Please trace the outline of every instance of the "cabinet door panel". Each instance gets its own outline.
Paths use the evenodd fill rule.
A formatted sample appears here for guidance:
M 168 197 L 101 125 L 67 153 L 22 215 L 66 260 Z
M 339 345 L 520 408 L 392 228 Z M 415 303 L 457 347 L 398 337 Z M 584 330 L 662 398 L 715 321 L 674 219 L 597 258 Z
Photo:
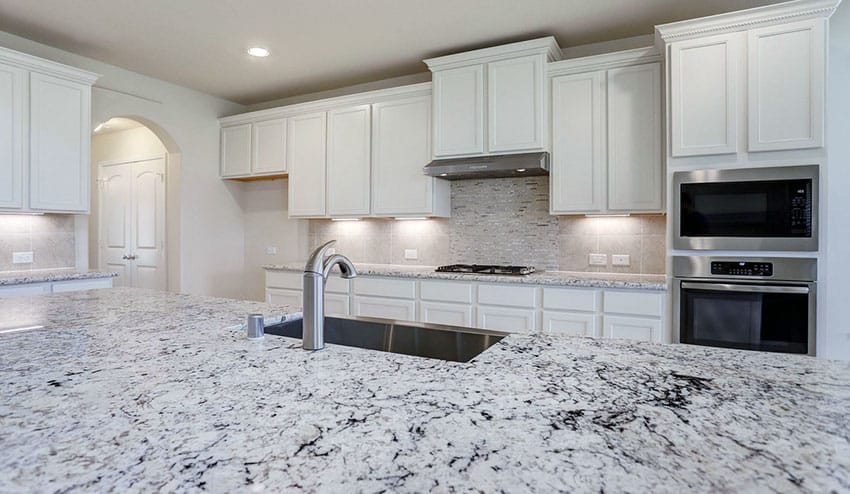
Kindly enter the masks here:
M 473 326 L 472 306 L 467 304 L 463 304 L 432 302 L 426 302 L 424 301 L 420 303 L 420 318 L 422 322 L 467 327 Z
M 612 313 L 660 317 L 663 315 L 664 301 L 666 297 L 665 293 L 633 291 L 614 291 L 606 290 L 604 293 L 604 303 L 603 310 L 607 313 Z
M 253 174 L 273 174 L 286 172 L 285 151 L 286 129 L 286 119 L 276 119 L 254 123 L 252 131 L 252 165 L 251 170 Z
M 560 334 L 574 336 L 597 336 L 597 321 L 598 317 L 596 314 L 549 311 L 543 311 L 543 324 L 542 331 L 551 334 Z
M 289 217 L 324 217 L 326 212 L 325 202 L 326 192 L 326 112 L 291 117 L 287 126 L 287 163 L 289 170 Z
M 487 102 L 488 136 L 487 150 L 492 153 L 511 152 L 525 150 L 540 149 L 544 147 L 543 72 L 544 61 L 541 56 L 535 55 L 488 63 L 487 68 L 487 76 L 488 98 Z
M 368 297 L 356 296 L 354 299 L 354 315 L 361 316 L 382 318 L 406 321 L 416 321 L 415 308 L 416 302 L 412 300 L 388 299 L 373 297 Z
M 40 210 L 75 212 L 87 212 L 89 208 L 90 126 L 90 87 L 41 74 L 30 73 L 30 208 Z
M 345 295 L 326 293 L 324 302 L 325 314 L 330 315 L 349 315 L 350 312 L 349 307 L 349 296 Z
M 46 294 L 51 292 L 51 283 L 35 283 L 33 284 L 28 284 L 8 286 L 4 286 L 0 287 L 0 299 L 5 298 L 12 298 L 30 296 Z
M 23 182 L 24 168 L 23 153 L 24 131 L 25 89 L 26 74 L 24 70 L 0 64 L 0 208 L 19 209 L 23 207 Z
M 251 124 L 245 124 L 221 128 L 221 177 L 249 176 L 251 172 Z
M 484 69 L 482 64 L 473 66 L 439 71 L 433 74 L 434 137 L 435 141 L 434 156 L 441 157 L 484 153 L 484 108 L 483 104 L 484 86 Z
M 379 216 L 414 215 L 431 215 L 434 211 L 434 193 L 435 179 L 423 175 L 423 167 L 430 162 L 430 124 L 431 102 L 428 96 L 398 100 L 373 104 L 372 205 L 372 213 Z
M 671 152 L 674 157 L 732 153 L 737 151 L 737 62 L 740 49 L 739 34 L 715 36 L 673 43 L 670 48 L 671 94 Z
M 288 306 L 292 309 L 297 309 L 303 306 L 302 292 L 299 290 L 268 288 L 266 290 L 266 300 L 268 304 L 283 306 Z
M 825 66 L 825 20 L 819 19 L 756 29 L 749 32 L 748 82 L 749 98 L 748 112 L 749 130 L 749 151 L 760 151 L 823 147 L 823 137 Z
M 553 105 L 552 126 L 552 165 L 550 174 L 551 202 L 550 206 L 552 213 L 593 212 L 604 208 L 606 150 L 605 133 L 605 72 L 592 73 L 557 77 L 552 80 Z
M 620 211 L 659 211 L 663 210 L 662 191 L 662 176 L 663 164 L 662 160 L 660 63 L 608 70 L 608 113 L 607 117 L 608 135 L 608 209 Z
M 477 327 L 487 329 L 519 333 L 530 333 L 536 330 L 536 311 L 532 309 L 526 309 L 483 306 L 478 306 L 477 311 Z
M 58 293 L 69 292 L 105 288 L 112 288 L 112 281 L 111 277 L 106 279 L 85 280 L 75 281 L 57 282 L 52 284 L 52 293 Z
M 661 321 L 656 319 L 648 319 L 611 316 L 603 316 L 603 335 L 607 338 L 627 339 L 641 341 L 652 342 L 656 342 L 660 341 Z
M 328 112 L 328 143 L 327 170 L 328 214 L 333 217 L 338 216 L 355 216 L 368 215 L 370 207 L 371 126 L 371 109 L 369 104 L 335 110 Z

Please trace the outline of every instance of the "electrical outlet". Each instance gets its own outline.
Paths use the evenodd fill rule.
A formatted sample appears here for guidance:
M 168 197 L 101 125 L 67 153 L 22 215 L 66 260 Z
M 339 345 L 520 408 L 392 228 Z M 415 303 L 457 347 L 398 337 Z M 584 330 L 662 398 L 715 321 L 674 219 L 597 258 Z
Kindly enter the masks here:
M 276 255 L 277 253 L 277 247 L 275 246 L 267 246 L 265 249 L 266 256 L 267 255 Z
M 13 261 L 12 259 L 13 264 L 17 264 L 32 263 L 34 259 L 33 252 L 29 251 L 30 252 L 13 252 Z
M 590 253 L 589 256 L 589 265 L 600 266 L 607 266 L 607 254 Z
M 612 255 L 612 265 L 617 266 L 630 266 L 630 255 Z
M 404 259 L 409 260 L 417 260 L 418 258 L 418 249 L 405 249 L 404 252 Z

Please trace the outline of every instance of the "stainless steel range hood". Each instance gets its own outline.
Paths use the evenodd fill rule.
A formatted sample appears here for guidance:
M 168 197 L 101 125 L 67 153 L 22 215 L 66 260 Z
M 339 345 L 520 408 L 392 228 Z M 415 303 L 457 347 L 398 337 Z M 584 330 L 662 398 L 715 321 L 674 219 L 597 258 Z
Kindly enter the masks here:
M 452 180 L 479 178 L 495 178 L 549 175 L 549 152 L 536 152 L 531 153 L 448 159 L 436 159 L 424 167 L 424 175 Z

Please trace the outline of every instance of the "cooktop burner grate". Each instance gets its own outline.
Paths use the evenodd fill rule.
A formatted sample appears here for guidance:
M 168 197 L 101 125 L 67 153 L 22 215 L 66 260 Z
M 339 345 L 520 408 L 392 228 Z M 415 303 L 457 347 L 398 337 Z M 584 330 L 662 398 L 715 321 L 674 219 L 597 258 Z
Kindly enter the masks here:
M 535 272 L 535 268 L 531 266 L 490 265 L 464 264 L 454 264 L 452 265 L 440 266 L 435 269 L 438 272 L 463 273 L 468 274 L 483 274 L 506 275 L 511 275 L 518 276 L 527 275 Z

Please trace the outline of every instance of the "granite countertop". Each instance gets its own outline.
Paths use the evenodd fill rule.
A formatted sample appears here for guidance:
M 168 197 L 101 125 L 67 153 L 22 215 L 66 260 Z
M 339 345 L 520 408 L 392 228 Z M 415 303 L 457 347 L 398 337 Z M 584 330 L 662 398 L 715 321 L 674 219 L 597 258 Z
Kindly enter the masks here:
M 555 271 L 539 271 L 529 275 L 521 276 L 453 273 L 435 272 L 435 266 L 424 266 L 354 263 L 359 274 L 367 276 L 380 276 L 425 279 L 435 279 L 544 285 L 599 288 L 616 288 L 654 290 L 667 290 L 666 275 L 648 275 Z M 305 261 L 262 266 L 265 270 L 303 271 Z
M 0 286 L 6 286 L 35 283 L 52 282 L 104 278 L 116 277 L 119 273 L 110 271 L 98 270 L 78 270 L 69 268 L 67 269 L 39 270 L 25 271 L 18 271 L 0 272 Z
M 801 356 L 584 338 L 510 335 L 469 363 L 455 363 L 332 345 L 319 352 L 303 352 L 298 340 L 269 336 L 258 342 L 249 342 L 238 328 L 247 312 L 260 311 L 274 318 L 289 313 L 287 307 L 125 288 L 0 301 L 0 315 L 42 329 L 0 334 L 0 472 L 0 492 L 43 491 L 323 491 L 346 492 L 497 491 L 520 492 L 602 491 L 669 492 L 696 491 L 850 491 L 850 364 Z

